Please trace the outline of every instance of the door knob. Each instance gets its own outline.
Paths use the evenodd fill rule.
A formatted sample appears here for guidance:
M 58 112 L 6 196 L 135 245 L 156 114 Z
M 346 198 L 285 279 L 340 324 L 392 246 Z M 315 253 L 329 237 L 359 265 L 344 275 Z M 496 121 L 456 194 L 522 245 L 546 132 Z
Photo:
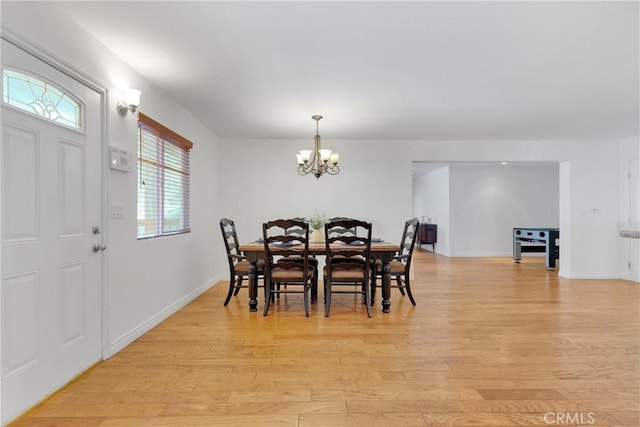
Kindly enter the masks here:
M 101 252 L 99 251 L 103 251 L 107 248 L 106 247 L 105 245 L 96 243 L 97 244 L 94 244 L 92 248 L 94 253 Z

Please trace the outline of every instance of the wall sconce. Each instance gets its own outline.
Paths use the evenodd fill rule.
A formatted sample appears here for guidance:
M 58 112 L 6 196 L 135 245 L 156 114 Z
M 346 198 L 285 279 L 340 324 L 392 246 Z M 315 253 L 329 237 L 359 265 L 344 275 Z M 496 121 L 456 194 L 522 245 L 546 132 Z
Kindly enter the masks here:
M 124 91 L 125 99 L 118 102 L 116 107 L 119 114 L 125 116 L 129 110 L 131 113 L 135 113 L 139 105 L 141 91 L 136 89 L 127 89 Z

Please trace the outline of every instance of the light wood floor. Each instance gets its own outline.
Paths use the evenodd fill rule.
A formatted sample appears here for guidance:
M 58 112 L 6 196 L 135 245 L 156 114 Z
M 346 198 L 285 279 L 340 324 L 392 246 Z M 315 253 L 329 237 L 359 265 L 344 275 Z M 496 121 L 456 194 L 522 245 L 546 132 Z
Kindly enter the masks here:
M 392 288 L 391 314 L 383 314 L 378 300 L 370 320 L 361 302 L 351 294 L 334 296 L 330 318 L 324 318 L 321 304 L 313 305 L 311 317 L 305 319 L 300 296 L 284 296 L 273 306 L 268 317 L 249 312 L 246 289 L 223 308 L 227 284 L 222 282 L 108 361 L 99 364 L 11 425 L 18 426 L 367 426 L 561 425 L 640 426 L 640 316 L 640 283 L 618 280 L 560 280 L 555 271 L 546 271 L 542 258 L 529 256 L 517 265 L 508 258 L 446 258 L 421 249 L 415 256 L 414 283 L 416 307 Z

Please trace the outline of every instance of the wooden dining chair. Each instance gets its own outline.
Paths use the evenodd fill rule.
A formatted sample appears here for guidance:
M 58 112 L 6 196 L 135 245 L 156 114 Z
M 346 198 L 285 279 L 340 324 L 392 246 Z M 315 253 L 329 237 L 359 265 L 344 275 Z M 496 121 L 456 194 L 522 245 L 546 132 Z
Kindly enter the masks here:
M 267 316 L 274 295 L 293 293 L 303 293 L 305 316 L 309 318 L 309 298 L 314 278 L 314 267 L 312 259 L 309 255 L 309 225 L 304 221 L 293 219 L 279 219 L 263 223 L 263 237 L 265 252 L 265 287 L 266 291 L 265 304 L 263 315 Z M 302 233 L 289 234 L 285 231 L 295 227 L 301 229 Z M 285 284 L 288 286 L 278 286 L 278 284 Z
M 244 279 L 249 279 L 249 271 L 250 265 L 245 255 L 239 251 L 239 242 L 235 225 L 233 220 L 224 217 L 220 221 L 220 227 L 227 255 L 230 274 L 229 289 L 223 306 L 227 306 L 232 296 L 237 295 L 241 288 L 248 288 L 248 284 L 243 286 Z M 263 278 L 264 268 L 264 261 L 260 260 L 257 264 L 257 269 L 258 279 Z
M 313 267 L 314 271 L 314 276 L 313 283 L 311 291 L 311 302 L 315 303 L 317 299 L 318 279 L 318 261 L 315 255 L 309 254 L 309 261 Z M 286 235 L 302 236 L 305 232 L 305 230 L 299 226 L 293 226 L 284 230 Z M 307 219 L 303 217 L 294 217 L 289 219 L 291 219 L 308 223 Z M 287 283 L 278 283 L 275 287 L 280 287 L 284 286 L 286 289 Z M 294 257 L 290 260 L 293 261 L 300 260 L 300 257 Z M 276 295 L 279 297 L 279 294 Z
M 372 227 L 371 223 L 354 219 L 339 219 L 325 224 L 325 246 L 326 264 L 323 271 L 324 283 L 325 317 L 329 317 L 331 302 L 333 294 L 363 294 L 368 317 L 371 318 L 370 279 L 370 272 L 371 233 Z
M 413 306 L 417 305 L 411 292 L 410 271 L 413 251 L 418 233 L 418 219 L 414 218 L 406 221 L 404 226 L 399 250 L 390 262 L 390 277 L 395 280 L 395 284 L 390 285 L 393 288 L 398 288 L 401 294 L 405 296 L 405 290 Z M 375 264 L 375 273 L 373 274 L 372 291 L 372 299 L 375 299 L 376 286 L 381 288 L 382 282 L 382 263 L 379 259 Z M 378 285 L 377 279 L 380 279 L 380 284 Z

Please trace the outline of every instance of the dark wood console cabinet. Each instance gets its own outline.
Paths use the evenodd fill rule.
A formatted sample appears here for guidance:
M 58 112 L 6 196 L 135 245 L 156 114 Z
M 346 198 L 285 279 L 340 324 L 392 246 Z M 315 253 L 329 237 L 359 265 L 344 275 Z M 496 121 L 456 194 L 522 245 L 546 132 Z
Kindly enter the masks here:
M 437 241 L 437 224 L 420 223 L 418 229 L 418 245 L 427 244 L 431 244 L 434 252 L 435 252 L 435 244 Z

